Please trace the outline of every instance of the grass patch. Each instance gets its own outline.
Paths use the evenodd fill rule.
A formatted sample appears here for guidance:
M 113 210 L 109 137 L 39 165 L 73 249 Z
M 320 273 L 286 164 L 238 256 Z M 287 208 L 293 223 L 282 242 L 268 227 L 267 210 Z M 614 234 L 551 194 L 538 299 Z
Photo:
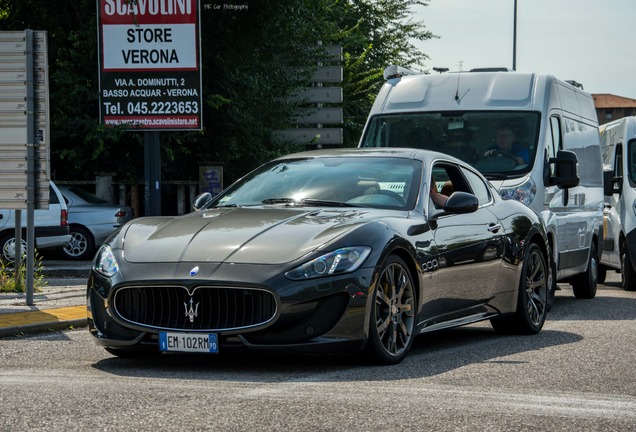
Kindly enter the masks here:
M 4 261 L 0 261 L 0 292 L 26 292 L 26 284 L 27 266 L 26 261 L 23 261 L 19 269 L 17 269 L 19 279 L 16 278 L 16 270 L 14 267 L 13 263 L 5 263 Z M 41 257 L 36 252 L 34 262 L 34 272 L 33 279 L 34 291 L 39 292 L 46 284 L 42 270 L 43 269 Z

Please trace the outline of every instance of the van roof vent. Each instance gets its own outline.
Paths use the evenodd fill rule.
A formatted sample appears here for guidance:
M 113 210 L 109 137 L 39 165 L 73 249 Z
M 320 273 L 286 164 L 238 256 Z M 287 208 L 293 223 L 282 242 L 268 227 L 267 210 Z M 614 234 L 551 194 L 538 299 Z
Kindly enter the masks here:
M 510 72 L 511 70 L 505 67 L 487 67 L 485 68 L 474 68 L 469 71 L 471 72 Z
M 584 90 L 583 85 L 580 83 L 574 80 L 566 80 L 567 83 L 573 86 L 582 90 Z
M 386 67 L 384 71 L 384 79 L 387 80 L 393 78 L 399 78 L 406 75 L 418 75 L 421 73 L 406 68 L 395 65 L 391 65 Z

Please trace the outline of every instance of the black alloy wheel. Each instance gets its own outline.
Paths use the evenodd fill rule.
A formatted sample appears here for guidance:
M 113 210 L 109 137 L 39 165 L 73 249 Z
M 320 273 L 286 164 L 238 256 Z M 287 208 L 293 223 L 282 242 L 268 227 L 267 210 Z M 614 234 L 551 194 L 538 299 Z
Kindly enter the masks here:
M 373 360 L 381 364 L 396 364 L 402 361 L 407 354 L 412 344 L 414 337 L 416 302 L 415 290 L 412 277 L 404 261 L 396 255 L 390 255 L 383 265 L 374 290 L 367 350 Z
M 544 253 L 536 243 L 531 243 L 528 248 L 523 265 L 519 289 L 516 313 L 510 315 L 491 319 L 492 326 L 498 333 L 507 334 L 537 334 L 543 326 L 547 315 L 549 285 L 550 281 L 550 271 Z

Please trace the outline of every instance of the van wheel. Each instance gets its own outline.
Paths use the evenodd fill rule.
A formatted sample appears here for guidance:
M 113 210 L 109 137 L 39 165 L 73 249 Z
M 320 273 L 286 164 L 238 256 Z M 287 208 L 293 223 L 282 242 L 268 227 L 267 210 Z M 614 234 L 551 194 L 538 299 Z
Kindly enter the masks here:
M 621 285 L 624 290 L 629 291 L 636 291 L 636 272 L 632 266 L 631 259 L 627 246 L 624 243 L 621 249 Z
M 574 294 L 577 299 L 591 299 L 595 297 L 597 289 L 597 283 L 598 261 L 596 246 L 593 242 L 590 247 L 590 252 L 587 270 L 583 273 L 575 277 L 575 279 L 571 282 Z
M 537 334 L 543 326 L 547 315 L 547 304 L 551 270 L 538 244 L 531 243 L 524 259 L 517 301 L 517 307 L 514 315 L 492 318 L 490 321 L 493 328 L 498 334 Z
M 556 281 L 557 275 L 556 264 L 553 259 L 549 259 L 549 267 L 550 271 L 548 277 L 548 284 L 547 282 L 548 291 L 546 307 L 546 311 L 548 312 L 552 309 L 555 299 L 557 287 L 557 279 Z
M 607 273 L 607 267 L 604 266 L 599 264 L 598 268 L 597 277 L 597 283 L 602 284 L 605 282 Z

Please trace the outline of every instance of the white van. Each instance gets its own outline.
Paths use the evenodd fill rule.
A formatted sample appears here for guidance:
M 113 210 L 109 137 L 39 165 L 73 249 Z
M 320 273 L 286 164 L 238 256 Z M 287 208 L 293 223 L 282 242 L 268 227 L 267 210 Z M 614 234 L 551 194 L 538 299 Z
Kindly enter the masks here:
M 420 74 L 395 66 L 385 69 L 386 82 L 381 89 L 373 106 L 360 141 L 359 147 L 411 147 L 426 148 L 453 155 L 470 163 L 488 178 L 504 198 L 515 199 L 527 205 L 543 218 L 547 227 L 553 258 L 550 305 L 553 299 L 556 281 L 571 283 L 576 298 L 592 298 L 596 295 L 599 239 L 603 238 L 603 173 L 597 120 L 592 96 L 573 85 L 557 79 L 551 75 L 502 71 L 482 71 L 428 75 Z
M 626 290 L 632 291 L 636 290 L 636 117 L 627 117 L 600 126 L 605 179 L 604 235 L 599 268 L 599 281 L 604 281 L 607 269 L 613 269 L 621 272 L 621 286 Z

